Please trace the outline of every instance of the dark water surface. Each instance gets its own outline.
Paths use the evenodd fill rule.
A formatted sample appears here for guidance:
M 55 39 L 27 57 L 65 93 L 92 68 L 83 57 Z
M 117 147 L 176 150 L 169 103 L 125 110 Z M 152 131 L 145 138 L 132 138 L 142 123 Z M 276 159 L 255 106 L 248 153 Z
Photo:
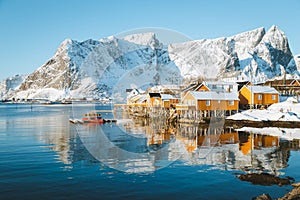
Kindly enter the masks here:
M 148 126 L 146 122 L 134 123 L 120 120 L 119 124 L 106 124 L 99 126 L 75 125 L 69 123 L 68 119 L 89 111 L 91 107 L 84 105 L 16 105 L 0 104 L 0 199 L 250 199 L 263 193 L 268 193 L 274 198 L 279 197 L 291 189 L 291 186 L 262 186 L 239 180 L 236 175 L 251 172 L 265 172 L 281 177 L 293 177 L 296 182 L 300 182 L 299 169 L 300 165 L 299 140 L 287 141 L 282 139 L 278 136 L 252 135 L 248 133 L 235 131 L 229 128 L 223 130 L 221 134 L 214 130 L 208 131 L 204 128 L 189 126 L 181 126 L 174 128 L 161 126 L 154 122 Z M 109 110 L 109 106 L 97 106 L 96 109 Z M 112 113 L 104 113 L 104 117 L 113 118 Z

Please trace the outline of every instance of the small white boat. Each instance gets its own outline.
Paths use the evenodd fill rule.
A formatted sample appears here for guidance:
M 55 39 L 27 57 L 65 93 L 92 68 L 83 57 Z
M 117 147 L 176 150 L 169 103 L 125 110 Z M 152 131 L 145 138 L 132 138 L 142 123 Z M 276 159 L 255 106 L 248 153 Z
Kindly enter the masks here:
M 85 122 L 79 119 L 71 119 L 70 117 L 69 121 L 74 124 L 82 124 Z

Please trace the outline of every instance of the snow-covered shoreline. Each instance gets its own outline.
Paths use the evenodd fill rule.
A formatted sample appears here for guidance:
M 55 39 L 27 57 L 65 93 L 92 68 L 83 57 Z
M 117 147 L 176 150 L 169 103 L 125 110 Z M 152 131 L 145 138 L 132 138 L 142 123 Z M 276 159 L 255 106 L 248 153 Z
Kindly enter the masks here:
M 240 120 L 257 121 L 279 121 L 296 122 L 300 122 L 300 105 L 297 100 L 291 97 L 286 100 L 286 101 L 278 103 L 272 105 L 267 109 L 263 110 L 253 109 L 244 111 L 233 115 L 226 118 L 226 119 L 240 121 Z

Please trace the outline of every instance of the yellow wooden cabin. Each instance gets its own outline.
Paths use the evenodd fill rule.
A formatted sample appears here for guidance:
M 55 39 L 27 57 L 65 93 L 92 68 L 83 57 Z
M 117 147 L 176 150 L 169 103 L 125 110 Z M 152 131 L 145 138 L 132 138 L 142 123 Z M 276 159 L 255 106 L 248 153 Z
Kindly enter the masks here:
M 161 107 L 166 108 L 175 107 L 179 102 L 179 98 L 176 97 L 170 94 L 151 93 L 149 93 L 147 98 L 148 102 L 148 107 Z
M 173 95 L 169 94 L 161 94 L 162 104 L 163 107 L 166 108 L 175 108 L 178 103 L 179 103 L 180 99 L 178 98 Z
M 182 100 L 183 104 L 185 104 L 192 108 L 194 107 L 197 110 L 238 110 L 238 107 L 239 101 L 237 93 L 220 93 L 208 91 L 209 92 L 203 92 L 189 91 Z
M 189 114 L 195 114 L 195 118 L 196 117 L 200 115 L 200 117 L 223 117 L 226 115 L 231 115 L 233 111 L 237 112 L 238 111 L 239 103 L 238 94 L 234 92 L 219 93 L 217 92 L 210 91 L 204 92 L 190 91 L 183 97 L 182 102 L 182 104 L 188 106 L 188 111 L 190 112 Z M 193 113 L 193 111 L 196 111 L 196 113 Z
M 278 91 L 274 88 L 269 86 L 258 86 L 248 85 L 244 85 L 239 92 L 240 105 L 244 107 L 245 108 L 249 106 L 251 106 L 257 108 L 264 106 L 268 106 L 272 104 L 280 102 L 279 101 L 279 95 Z

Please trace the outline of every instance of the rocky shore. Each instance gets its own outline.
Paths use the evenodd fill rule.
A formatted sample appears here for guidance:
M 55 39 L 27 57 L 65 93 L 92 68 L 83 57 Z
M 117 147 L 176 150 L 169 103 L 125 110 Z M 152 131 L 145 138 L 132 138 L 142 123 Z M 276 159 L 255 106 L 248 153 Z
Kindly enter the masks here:
M 298 183 L 291 184 L 294 188 L 289 192 L 282 197 L 280 198 L 275 199 L 278 200 L 299 200 L 300 198 L 300 182 Z M 271 196 L 268 194 L 263 194 L 257 197 L 253 198 L 253 200 L 273 200 Z

